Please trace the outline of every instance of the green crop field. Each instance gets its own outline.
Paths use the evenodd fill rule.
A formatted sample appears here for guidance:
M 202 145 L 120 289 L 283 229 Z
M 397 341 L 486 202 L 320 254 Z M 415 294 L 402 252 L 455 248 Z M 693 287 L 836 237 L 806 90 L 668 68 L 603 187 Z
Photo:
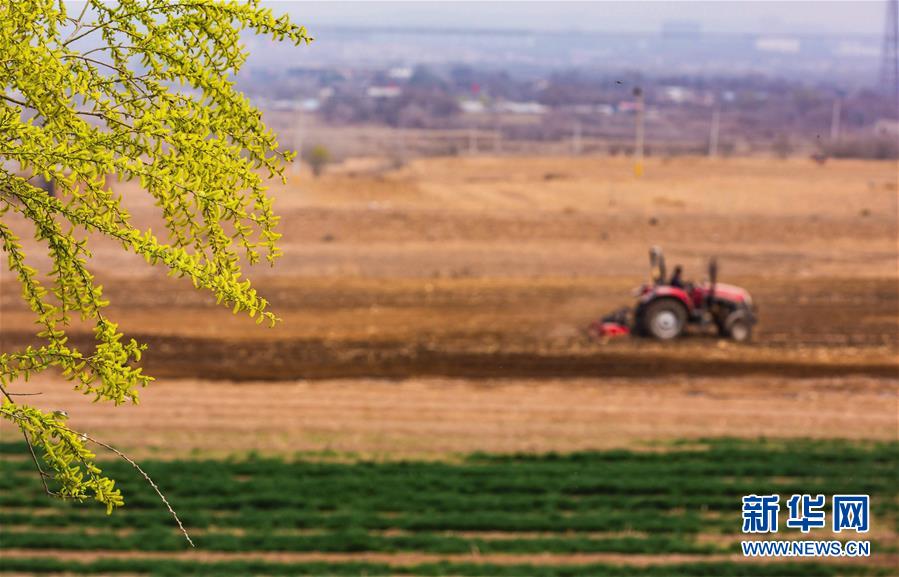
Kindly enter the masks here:
M 125 463 L 107 462 L 106 469 L 121 482 L 127 508 L 108 517 L 97 507 L 46 498 L 21 443 L 0 445 L 4 456 L 0 469 L 0 546 L 15 553 L 0 561 L 0 572 L 56 574 L 245 575 L 665 575 L 889 575 L 893 569 L 883 559 L 896 559 L 899 510 L 899 443 L 710 440 L 651 451 L 615 451 L 549 455 L 472 455 L 458 462 L 356 462 L 307 456 L 284 460 L 252 457 L 228 460 L 190 460 L 143 463 L 183 518 L 198 547 L 197 557 L 177 555 L 189 548 L 156 498 Z M 742 496 L 751 493 L 810 494 L 863 493 L 871 495 L 872 532 L 864 537 L 872 541 L 872 557 L 865 563 L 825 560 L 810 562 L 747 563 L 739 559 Z M 625 566 L 621 561 L 591 562 L 598 554 L 639 556 L 645 563 Z M 779 539 L 802 538 L 801 532 L 782 528 Z M 379 553 L 392 559 L 359 560 L 364 553 Z M 329 553 L 328 560 L 303 558 L 302 554 Z M 98 551 L 131 553 L 128 557 L 94 554 Z M 284 552 L 279 559 L 258 556 Z

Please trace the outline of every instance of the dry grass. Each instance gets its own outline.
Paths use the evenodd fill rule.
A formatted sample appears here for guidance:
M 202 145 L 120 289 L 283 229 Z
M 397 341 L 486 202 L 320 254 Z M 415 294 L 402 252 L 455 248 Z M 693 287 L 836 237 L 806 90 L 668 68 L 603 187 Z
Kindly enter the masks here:
M 475 451 L 560 451 L 642 446 L 656 440 L 721 436 L 754 437 L 803 437 L 894 440 L 897 428 L 897 381 L 889 379 L 852 378 L 836 379 L 737 378 L 720 379 L 673 376 L 658 379 L 490 380 L 413 379 L 400 381 L 365 379 L 281 382 L 161 381 L 143 393 L 140 406 L 115 407 L 93 403 L 55 384 L 50 376 L 42 376 L 25 388 L 46 391 L 34 402 L 47 409 L 68 406 L 72 425 L 143 455 L 185 456 L 196 450 L 217 455 L 255 451 L 284 454 L 302 451 L 333 451 L 357 456 L 439 458 Z

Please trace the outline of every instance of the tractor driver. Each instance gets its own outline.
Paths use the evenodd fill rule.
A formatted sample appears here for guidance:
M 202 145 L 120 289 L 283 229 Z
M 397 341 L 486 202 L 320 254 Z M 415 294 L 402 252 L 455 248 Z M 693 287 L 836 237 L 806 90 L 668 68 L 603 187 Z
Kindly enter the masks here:
M 674 287 L 678 288 L 683 289 L 685 288 L 684 283 L 682 277 L 682 269 L 681 265 L 676 265 L 672 274 L 669 284 Z

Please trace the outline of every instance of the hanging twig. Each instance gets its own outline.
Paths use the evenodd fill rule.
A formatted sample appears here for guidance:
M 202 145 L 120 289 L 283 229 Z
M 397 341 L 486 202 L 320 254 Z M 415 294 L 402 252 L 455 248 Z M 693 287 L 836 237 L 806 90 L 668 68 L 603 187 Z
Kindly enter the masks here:
M 20 428 L 32 459 L 44 489 L 47 494 L 53 496 L 57 496 L 57 494 L 50 490 L 46 480 L 50 475 L 43 470 L 34 449 L 26 430 Z M 13 403 L 12 395 L 0 384 L 0 393 Z
M 127 462 L 140 473 L 165 505 L 177 524 L 185 538 L 192 547 L 196 547 L 177 514 L 174 510 L 165 496 L 152 479 L 135 461 L 117 449 L 103 442 L 97 440 L 83 433 L 79 433 L 70 429 L 61 426 L 60 428 L 76 434 L 80 434 L 84 438 L 112 452 Z
M 80 435 L 82 439 L 87 440 L 108 450 L 127 462 L 135 469 L 136 469 L 151 487 L 166 507 L 176 522 L 183 535 L 190 545 L 195 548 L 196 546 L 190 537 L 182 522 L 173 508 L 165 496 L 150 476 L 141 468 L 139 464 L 119 450 L 112 446 L 96 439 L 84 433 L 74 430 L 62 425 L 55 424 L 54 426 L 59 429 L 76 435 Z M 26 435 L 26 439 L 37 467 L 41 474 L 45 488 L 47 487 L 44 476 L 49 476 L 42 471 L 37 463 L 37 458 Z M 18 420 L 25 420 L 22 416 L 8 410 L 0 409 L 0 411 Z M 48 488 L 48 493 L 53 494 Z

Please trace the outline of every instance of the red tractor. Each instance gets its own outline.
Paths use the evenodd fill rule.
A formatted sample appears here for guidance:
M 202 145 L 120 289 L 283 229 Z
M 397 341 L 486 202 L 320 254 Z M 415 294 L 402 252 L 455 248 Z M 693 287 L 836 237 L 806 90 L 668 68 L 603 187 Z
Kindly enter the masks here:
M 688 323 L 704 326 L 714 323 L 720 335 L 741 342 L 749 340 L 756 320 L 756 312 L 750 294 L 742 288 L 717 282 L 717 261 L 713 259 L 709 261 L 708 281 L 701 284 L 677 283 L 681 286 L 674 286 L 667 281 L 664 254 L 655 246 L 650 252 L 650 262 L 652 270 L 652 284 L 646 284 L 637 289 L 638 302 L 634 316 L 634 329 L 636 333 L 662 340 L 669 340 L 681 335 Z
M 694 324 L 704 328 L 714 323 L 719 335 L 741 342 L 749 341 L 756 318 L 756 311 L 749 293 L 742 288 L 717 282 L 717 262 L 714 258 L 709 262 L 708 281 L 698 285 L 682 282 L 678 270 L 672 279 L 667 278 L 664 256 L 659 248 L 653 247 L 650 252 L 651 282 L 636 289 L 634 293 L 638 300 L 631 322 L 631 310 L 622 309 L 591 325 L 590 331 L 596 335 L 606 337 L 632 333 L 664 340 L 671 340 L 681 335 L 688 324 Z

